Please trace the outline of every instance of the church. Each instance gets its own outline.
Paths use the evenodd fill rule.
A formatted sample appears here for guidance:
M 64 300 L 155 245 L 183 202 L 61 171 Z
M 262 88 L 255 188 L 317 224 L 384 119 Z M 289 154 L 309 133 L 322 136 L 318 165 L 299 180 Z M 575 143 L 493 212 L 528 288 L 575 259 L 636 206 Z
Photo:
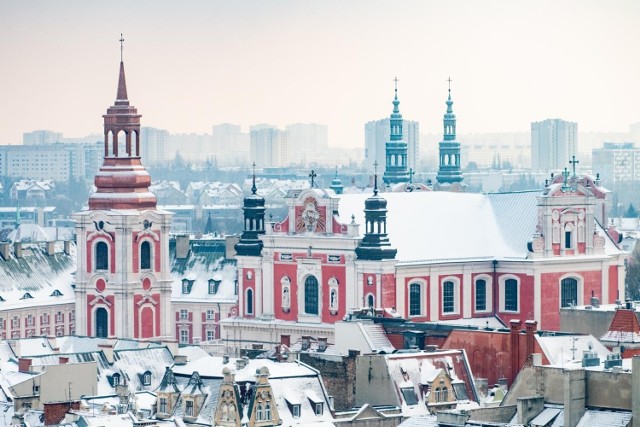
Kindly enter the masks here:
M 388 192 L 380 191 L 376 172 L 373 194 L 341 194 L 312 185 L 310 189 L 291 191 L 287 196 L 288 215 L 283 221 L 266 223 L 264 201 L 254 190 L 244 201 L 244 231 L 236 247 L 239 294 L 239 315 L 220 322 L 229 345 L 238 348 L 257 343 L 291 343 L 305 336 L 318 336 L 333 340 L 333 324 L 355 312 L 367 312 L 375 316 L 399 317 L 418 322 L 450 322 L 483 326 L 489 320 L 508 325 L 511 320 L 537 320 L 540 329 L 559 330 L 559 308 L 587 304 L 592 297 L 609 304 L 624 295 L 625 255 L 607 229 L 608 192 L 597 177 L 577 174 L 575 167 L 554 176 L 538 191 L 480 194 L 465 193 L 460 164 L 460 144 L 456 139 L 456 123 L 450 89 L 444 121 L 444 138 L 440 145 L 440 166 L 434 187 L 412 192 L 406 164 L 406 144 L 402 139 L 402 122 L 396 88 L 384 180 Z M 393 186 L 403 186 L 405 191 L 396 191 Z

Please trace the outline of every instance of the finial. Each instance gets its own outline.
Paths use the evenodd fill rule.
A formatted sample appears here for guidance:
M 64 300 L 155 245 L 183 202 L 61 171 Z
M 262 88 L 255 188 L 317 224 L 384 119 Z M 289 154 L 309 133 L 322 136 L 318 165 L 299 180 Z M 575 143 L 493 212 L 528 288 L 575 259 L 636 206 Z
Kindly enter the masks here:
M 256 167 L 255 162 L 253 162 L 252 167 L 253 172 L 252 173 L 252 189 L 251 187 L 252 194 L 254 194 L 255 195 L 257 191 L 256 182 L 255 165 Z
M 450 97 L 451 89 L 451 85 L 452 79 L 450 77 L 447 79 L 448 85 L 448 89 L 449 95 Z
M 314 170 L 311 170 L 311 174 L 310 172 L 309 176 L 311 180 L 311 184 L 310 188 L 314 188 L 312 187 L 316 186 L 314 179 L 318 176 L 317 175 Z
M 572 160 L 569 161 L 570 164 L 572 164 L 573 173 L 573 177 L 576 177 L 576 165 L 580 162 L 576 159 L 575 155 L 572 155 Z
M 415 173 L 411 167 L 409 170 L 409 181 L 410 185 L 413 181 L 412 182 L 413 176 Z
M 123 62 L 123 46 L 124 40 L 123 35 L 121 32 L 121 37 L 119 41 L 120 41 L 121 55 L 121 62 Z
M 338 166 L 336 166 L 335 169 L 335 177 L 338 178 Z
M 377 178 L 377 168 L 378 164 L 377 159 L 374 163 L 374 188 L 373 193 L 374 191 L 374 196 L 376 196 L 378 195 Z
M 396 76 L 394 79 L 395 92 L 395 96 L 397 99 L 397 84 L 399 80 Z

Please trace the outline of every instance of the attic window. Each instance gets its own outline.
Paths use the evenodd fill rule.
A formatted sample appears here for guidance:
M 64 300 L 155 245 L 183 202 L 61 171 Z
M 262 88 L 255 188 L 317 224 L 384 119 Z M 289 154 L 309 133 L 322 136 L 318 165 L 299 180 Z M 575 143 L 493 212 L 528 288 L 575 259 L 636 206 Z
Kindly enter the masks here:
M 143 385 L 146 386 L 150 386 L 151 384 L 151 372 L 149 371 L 145 371 L 143 375 Z
M 291 410 L 293 418 L 299 418 L 300 416 L 300 405 L 292 405 L 292 410 Z
M 219 286 L 221 281 L 218 279 L 209 279 L 208 284 L 209 285 L 208 289 L 208 293 L 211 294 L 215 294 L 218 292 Z
M 63 294 L 57 289 L 55 289 L 50 296 L 56 296 L 54 297 L 63 296 Z
M 407 405 L 410 406 L 418 404 L 418 400 L 413 387 L 409 387 L 405 388 L 401 388 L 401 391 Z
M 112 377 L 112 384 L 114 387 L 120 385 L 120 380 L 121 378 L 119 373 L 114 373 Z
M 34 297 L 29 293 L 28 292 L 24 294 L 20 299 L 22 300 L 26 299 L 30 299 Z
M 194 281 L 195 280 L 183 279 L 182 282 L 182 294 L 189 294 L 191 291 Z
M 1 295 L 0 298 L 0 302 L 2 302 L 6 301 Z
M 323 413 L 323 403 L 316 403 L 315 406 L 315 411 L 316 415 L 322 415 Z

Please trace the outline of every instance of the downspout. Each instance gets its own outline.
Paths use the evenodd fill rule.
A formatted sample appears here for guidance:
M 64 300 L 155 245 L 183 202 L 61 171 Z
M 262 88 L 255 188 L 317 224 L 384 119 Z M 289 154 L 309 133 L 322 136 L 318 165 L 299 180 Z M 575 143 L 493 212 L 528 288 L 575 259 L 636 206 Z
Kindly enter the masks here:
M 498 316 L 498 305 L 499 303 L 498 298 L 499 294 L 498 289 L 498 284 L 496 278 L 497 278 L 496 274 L 496 270 L 498 262 L 495 258 L 492 262 L 493 268 L 492 288 L 493 294 L 493 298 L 492 305 L 494 316 Z

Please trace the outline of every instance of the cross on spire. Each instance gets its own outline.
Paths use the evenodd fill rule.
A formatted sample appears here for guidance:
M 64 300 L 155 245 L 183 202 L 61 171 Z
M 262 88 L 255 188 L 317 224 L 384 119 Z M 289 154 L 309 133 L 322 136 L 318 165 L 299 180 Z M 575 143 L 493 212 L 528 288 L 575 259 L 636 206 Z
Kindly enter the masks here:
M 121 34 L 121 38 L 119 39 L 120 43 L 121 53 L 121 62 L 123 62 L 123 46 L 124 40 L 122 32 Z
M 579 162 L 576 158 L 574 154 L 569 162 L 572 166 L 573 171 L 573 175 L 574 177 L 577 176 L 576 173 L 576 166 Z
M 451 84 L 452 80 L 450 77 L 447 79 L 448 85 L 448 90 L 450 94 L 451 88 Z
M 397 96 L 397 84 L 399 80 L 396 76 L 394 79 L 394 83 L 396 96 Z
M 311 174 L 310 172 L 309 176 L 311 179 L 311 187 L 312 189 L 315 185 L 315 181 L 314 180 L 317 176 L 317 175 L 314 170 L 311 170 Z
M 414 182 L 412 180 L 415 173 L 411 167 L 409 170 L 409 183 L 410 183 Z

